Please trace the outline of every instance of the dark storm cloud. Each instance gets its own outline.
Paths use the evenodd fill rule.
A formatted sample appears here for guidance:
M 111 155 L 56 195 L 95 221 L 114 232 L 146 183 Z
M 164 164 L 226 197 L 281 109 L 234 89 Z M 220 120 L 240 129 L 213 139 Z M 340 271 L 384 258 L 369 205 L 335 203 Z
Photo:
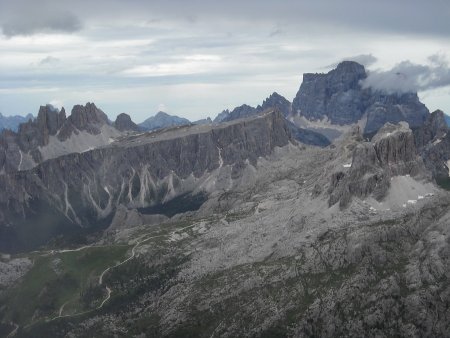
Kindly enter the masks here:
M 363 83 L 363 87 L 370 87 L 388 92 L 396 92 L 400 93 L 409 92 L 416 92 L 434 89 L 450 85 L 450 70 L 449 65 L 443 55 L 435 54 L 428 58 L 428 64 L 416 64 L 409 61 L 404 61 L 398 64 L 390 70 L 386 71 L 377 71 L 369 72 L 367 79 Z

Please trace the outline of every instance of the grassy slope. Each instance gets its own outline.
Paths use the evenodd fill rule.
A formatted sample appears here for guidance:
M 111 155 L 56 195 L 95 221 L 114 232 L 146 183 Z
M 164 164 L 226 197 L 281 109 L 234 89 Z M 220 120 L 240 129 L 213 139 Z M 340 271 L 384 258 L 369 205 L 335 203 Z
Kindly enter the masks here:
M 33 267 L 25 276 L 19 284 L 0 297 L 0 303 L 7 305 L 0 313 L 4 321 L 11 321 L 23 325 L 57 316 L 61 306 L 67 302 L 63 313 L 74 313 L 88 310 L 101 301 L 103 293 L 94 294 L 97 298 L 88 302 L 81 296 L 86 295 L 85 290 L 98 284 L 98 278 L 102 271 L 127 257 L 128 245 L 123 246 L 95 247 L 79 251 L 60 253 L 47 256 L 36 256 Z

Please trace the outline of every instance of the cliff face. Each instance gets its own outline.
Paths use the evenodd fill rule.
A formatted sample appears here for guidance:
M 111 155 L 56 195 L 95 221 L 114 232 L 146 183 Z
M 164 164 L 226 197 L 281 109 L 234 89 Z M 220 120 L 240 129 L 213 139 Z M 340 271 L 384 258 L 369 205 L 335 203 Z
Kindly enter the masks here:
M 10 173 L 31 168 L 45 160 L 73 152 L 85 151 L 90 148 L 108 144 L 111 137 L 119 136 L 124 130 L 136 130 L 133 121 L 118 121 L 121 131 L 110 125 L 106 114 L 92 103 L 88 103 L 84 106 L 80 105 L 74 106 L 70 116 L 66 117 L 64 107 L 60 111 L 50 105 L 41 106 L 36 119 L 20 124 L 17 133 L 7 130 L 2 131 L 0 135 L 0 172 Z
M 430 115 L 422 127 L 414 131 L 416 144 L 423 159 L 426 167 L 438 181 L 442 181 L 448 188 L 450 185 L 450 163 L 450 131 L 445 122 L 445 117 L 442 111 L 438 110 L 430 114 Z
M 222 125 L 218 127 L 202 126 L 202 130 L 194 132 L 188 127 L 171 132 L 146 134 L 132 137 L 105 147 L 82 153 L 74 153 L 46 161 L 31 170 L 0 176 L 0 190 L 4 192 L 0 197 L 0 251 L 8 251 L 26 248 L 28 236 L 37 233 L 41 234 L 30 242 L 35 246 L 44 243 L 58 233 L 64 233 L 79 227 L 93 227 L 103 222 L 107 224 L 119 205 L 135 208 L 146 207 L 167 201 L 176 196 L 193 190 L 202 176 L 216 169 L 226 166 L 231 168 L 231 179 L 239 177 L 247 163 L 256 164 L 258 157 L 269 155 L 275 147 L 284 146 L 292 140 L 290 132 L 281 113 L 270 113 L 263 116 Z
M 363 198 L 367 197 L 371 195 L 376 199 L 381 200 L 386 194 L 390 186 L 390 177 L 398 175 L 409 175 L 413 176 L 421 173 L 422 163 L 418 156 L 414 141 L 414 136 L 411 130 L 404 124 L 395 125 L 388 123 L 373 137 L 372 142 L 362 142 L 357 144 L 353 152 L 352 161 L 349 171 L 337 171 L 331 176 L 329 205 L 333 205 L 338 202 L 341 207 L 346 207 L 351 200 L 352 196 Z
M 352 61 L 344 61 L 333 70 L 326 74 L 304 74 L 303 81 L 292 105 L 293 114 L 299 114 L 310 120 L 316 121 L 326 119 L 332 124 L 341 125 L 354 124 L 364 117 L 368 119 L 363 130 L 364 134 L 373 134 L 387 122 L 396 123 L 406 120 L 412 128 L 421 126 L 427 117 L 428 109 L 420 102 L 416 93 L 396 94 L 389 94 L 362 87 L 361 83 L 367 76 L 364 66 Z

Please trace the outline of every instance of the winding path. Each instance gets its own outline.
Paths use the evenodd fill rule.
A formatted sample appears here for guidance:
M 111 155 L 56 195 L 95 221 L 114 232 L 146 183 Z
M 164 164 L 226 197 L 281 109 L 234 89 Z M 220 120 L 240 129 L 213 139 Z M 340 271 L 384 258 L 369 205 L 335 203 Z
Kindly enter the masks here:
M 163 237 L 170 236 L 176 233 L 195 226 L 195 224 L 193 224 L 173 231 L 167 234 L 153 236 L 145 238 L 138 240 L 131 250 L 131 255 L 126 259 L 114 265 L 107 268 L 100 274 L 98 282 L 99 286 L 103 285 L 103 279 L 106 274 L 111 270 L 116 268 L 126 263 L 132 259 L 136 256 L 136 249 L 142 244 L 152 239 L 157 238 Z M 59 318 L 65 318 L 75 316 L 77 316 L 101 309 L 111 297 L 112 289 L 105 285 L 105 288 L 107 295 L 106 297 L 97 308 L 83 312 L 73 314 L 63 315 L 61 310 L 59 315 L 55 317 L 48 320 L 48 321 L 52 321 Z M 77 249 L 65 250 L 61 250 L 57 252 L 63 252 L 80 251 L 87 248 L 99 247 L 101 246 L 85 246 Z M 62 307 L 67 303 L 66 302 Z
M 136 249 L 143 243 L 155 238 L 170 236 L 176 233 L 195 226 L 195 224 L 194 224 L 178 229 L 174 230 L 167 234 L 158 235 L 145 238 L 138 240 L 131 250 L 131 255 L 123 261 L 116 264 L 108 267 L 100 274 L 98 282 L 99 286 L 103 285 L 103 279 L 106 273 L 111 270 L 120 266 L 126 263 L 135 257 L 136 253 Z M 111 297 L 112 289 L 105 285 L 106 295 L 105 299 L 96 308 L 82 312 L 72 314 L 62 315 L 65 305 L 71 301 L 66 301 L 60 308 L 58 312 L 58 316 L 51 318 L 46 320 L 46 322 L 50 322 L 60 318 L 74 317 L 89 313 L 100 309 L 108 302 Z M 88 245 L 75 249 L 51 250 L 43 253 L 43 255 L 55 254 L 56 253 L 76 252 L 91 248 L 103 247 L 107 247 L 109 245 L 101 245 L 97 246 L 91 245 Z M 7 338 L 12 337 L 16 334 L 20 326 L 14 323 L 15 328 L 12 332 L 8 334 Z M 29 327 L 34 324 L 32 322 L 24 327 L 25 328 Z

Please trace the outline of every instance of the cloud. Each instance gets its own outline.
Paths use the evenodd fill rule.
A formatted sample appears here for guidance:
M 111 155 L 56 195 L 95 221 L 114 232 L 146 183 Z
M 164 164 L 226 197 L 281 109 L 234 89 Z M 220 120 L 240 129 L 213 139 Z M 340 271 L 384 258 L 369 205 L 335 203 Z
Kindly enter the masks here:
M 424 91 L 444 87 L 450 85 L 450 70 L 449 65 L 444 55 L 440 54 L 435 54 L 428 57 L 428 64 L 418 64 L 407 61 L 403 61 L 399 63 L 391 69 L 387 71 L 373 71 L 368 73 L 368 77 L 362 82 L 362 86 L 366 88 L 370 87 L 374 89 L 384 91 L 390 93 L 400 93 Z
M 371 54 L 362 54 L 350 57 L 346 57 L 342 59 L 338 62 L 331 64 L 325 67 L 324 68 L 324 69 L 335 68 L 340 62 L 345 61 L 353 61 L 358 63 L 366 67 L 366 68 L 372 65 L 378 61 L 376 57 Z
M 0 0 L 0 4 L 2 8 L 2 12 L 0 15 L 0 25 L 2 32 L 6 37 L 23 36 L 33 35 L 39 33 L 72 33 L 78 31 L 82 28 L 82 24 L 78 17 L 72 12 L 70 6 L 64 7 L 64 1 L 58 2 L 49 0 L 37 1 L 32 1 L 20 0 L 12 1 Z
M 43 66 L 50 65 L 54 65 L 60 62 L 61 60 L 58 58 L 52 56 L 48 56 L 39 61 L 39 65 Z

